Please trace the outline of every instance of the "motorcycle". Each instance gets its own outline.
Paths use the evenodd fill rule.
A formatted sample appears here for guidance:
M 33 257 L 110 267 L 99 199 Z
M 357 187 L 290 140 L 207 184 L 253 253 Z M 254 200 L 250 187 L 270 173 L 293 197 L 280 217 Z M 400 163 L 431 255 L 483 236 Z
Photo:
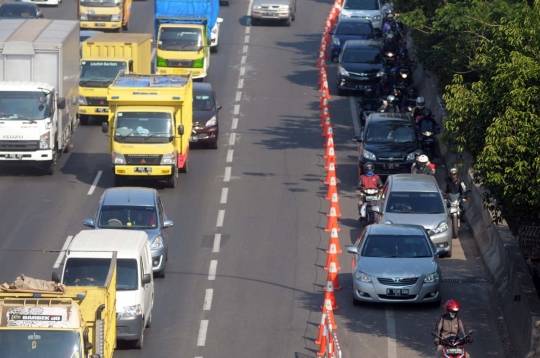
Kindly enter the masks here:
M 365 126 L 365 123 L 368 116 L 377 111 L 378 108 L 380 108 L 380 102 L 374 98 L 372 98 L 376 101 L 368 101 L 364 102 L 364 100 L 360 101 L 357 101 L 360 110 L 359 111 L 359 119 L 361 127 Z M 374 103 L 376 102 L 377 104 Z
M 426 131 L 421 133 L 421 141 L 422 149 L 426 156 L 431 160 L 433 159 L 433 156 L 435 152 L 435 142 L 433 136 L 435 133 L 430 131 Z
M 372 210 L 373 207 L 378 205 L 379 195 L 379 189 L 363 189 L 362 192 L 365 196 L 365 200 L 363 205 L 362 210 L 366 210 L 366 216 L 368 224 L 373 224 L 379 221 L 379 213 Z
M 466 343 L 472 344 L 466 340 L 475 332 L 471 331 L 463 337 L 453 336 L 443 339 L 432 332 L 432 336 L 440 339 L 440 344 L 442 347 L 441 357 L 446 358 L 463 358 L 467 357 L 465 346 Z
M 394 95 L 390 95 L 385 98 L 381 99 L 382 104 L 378 111 L 378 112 L 383 113 L 400 113 L 398 104 L 397 103 L 397 99 Z
M 383 54 L 383 61 L 388 71 L 387 71 L 388 73 L 391 68 L 395 67 L 396 61 L 396 56 L 397 54 L 393 52 L 388 51 Z
M 467 190 L 465 184 L 461 182 L 462 193 L 449 193 L 448 195 L 447 204 L 451 218 L 452 226 L 452 237 L 457 239 L 460 226 L 465 209 L 463 203 L 467 201 L 468 199 L 466 195 L 471 191 Z

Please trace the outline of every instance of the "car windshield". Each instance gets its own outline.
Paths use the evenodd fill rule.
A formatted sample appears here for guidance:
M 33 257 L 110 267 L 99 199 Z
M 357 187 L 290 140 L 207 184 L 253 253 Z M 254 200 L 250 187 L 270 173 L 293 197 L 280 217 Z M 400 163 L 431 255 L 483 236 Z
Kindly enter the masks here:
M 45 357 L 55 357 L 78 358 L 85 357 L 81 349 L 79 336 L 76 331 L 66 331 L 44 330 L 32 328 L 31 330 L 25 327 L 24 329 L 2 329 L 0 332 L 0 357 L 4 357 L 9 358 L 13 357 L 22 358 Z
M 433 256 L 433 252 L 431 247 L 425 236 L 419 235 L 369 235 L 366 239 L 360 256 L 367 257 L 394 258 L 424 258 Z
M 380 52 L 375 50 L 353 49 L 346 49 L 343 55 L 341 62 L 352 63 L 378 64 L 382 63 L 382 60 Z
M 91 7 L 113 7 L 120 6 L 121 3 L 122 5 L 122 2 L 117 0 L 81 0 L 81 4 L 82 6 Z
M 89 82 L 104 82 L 111 83 L 115 79 L 118 74 L 119 70 L 126 70 L 126 63 L 122 61 L 82 61 L 80 68 L 80 79 L 79 83 L 83 86 Z
M 346 1 L 343 8 L 349 10 L 379 10 L 379 4 L 378 0 L 346 0 Z
M 155 142 L 170 142 L 173 138 L 171 114 L 166 112 L 117 112 L 116 127 L 114 132 L 115 140 L 119 142 L 131 143 L 144 141 L 149 138 L 153 138 Z
M 384 123 L 370 123 L 368 126 L 366 131 L 365 142 L 370 143 L 412 143 L 416 141 L 414 129 L 411 125 L 399 123 L 400 124 Z
M 179 51 L 189 51 L 198 50 L 202 45 L 202 34 L 200 29 L 196 28 L 168 27 L 162 27 L 160 30 L 158 46 L 160 50 Z
M 0 17 L 11 18 L 36 18 L 36 12 L 32 5 L 26 6 L 10 6 L 9 4 L 5 4 L 0 7 Z
M 369 25 L 362 23 L 347 22 L 343 23 L 340 23 L 337 28 L 336 33 L 338 35 L 361 35 L 359 36 L 367 35 L 371 35 L 372 31 Z
M 111 262 L 111 258 L 67 258 L 63 279 L 64 285 L 77 286 L 104 286 L 107 278 Z M 134 259 L 117 259 L 117 279 L 116 290 L 136 290 L 138 287 L 138 276 L 137 261 Z
M 209 95 L 202 95 L 195 94 L 193 100 L 193 110 L 196 111 L 214 111 L 215 109 L 215 105 L 211 96 Z
M 0 120 L 4 121 L 9 120 L 39 120 L 47 118 L 51 116 L 50 109 L 50 96 L 41 92 L 19 91 L 0 91 Z
M 444 205 L 440 195 L 438 192 L 391 192 L 388 198 L 386 209 L 385 211 L 389 213 L 402 213 L 425 214 L 438 214 L 445 213 Z
M 155 207 L 141 206 L 103 205 L 99 214 L 98 223 L 98 228 L 125 229 L 152 229 L 157 227 L 157 217 Z

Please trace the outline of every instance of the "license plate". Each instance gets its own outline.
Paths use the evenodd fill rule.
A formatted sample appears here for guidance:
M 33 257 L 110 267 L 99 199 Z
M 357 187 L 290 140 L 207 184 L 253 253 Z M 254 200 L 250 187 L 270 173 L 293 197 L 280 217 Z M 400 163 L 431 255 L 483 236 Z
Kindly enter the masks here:
M 383 164 L 384 169 L 392 169 L 397 168 L 400 166 L 397 164 L 390 163 L 387 163 Z
M 104 27 L 107 25 L 104 23 L 95 23 L 94 26 L 99 27 Z
M 427 138 L 423 140 L 426 142 L 433 142 L 433 139 L 431 138 Z
M 109 111 L 109 109 L 107 108 L 96 108 L 95 111 L 97 113 L 108 113 Z
M 198 137 L 196 136 L 191 136 L 189 140 L 191 142 L 196 142 L 198 141 Z
M 463 354 L 463 349 L 459 348 L 447 348 L 446 351 L 447 354 Z
M 135 170 L 136 173 L 150 173 L 152 172 L 152 168 L 142 167 L 136 167 Z
M 22 154 L 6 154 L 6 158 L 8 159 L 12 159 L 21 160 L 23 156 Z
M 376 196 L 366 196 L 366 201 L 377 201 L 378 199 L 378 197 Z
M 407 289 L 387 289 L 386 291 L 388 296 L 408 296 L 409 294 L 409 290 Z
M 185 72 L 184 71 L 180 69 L 173 69 L 173 73 L 181 74 Z

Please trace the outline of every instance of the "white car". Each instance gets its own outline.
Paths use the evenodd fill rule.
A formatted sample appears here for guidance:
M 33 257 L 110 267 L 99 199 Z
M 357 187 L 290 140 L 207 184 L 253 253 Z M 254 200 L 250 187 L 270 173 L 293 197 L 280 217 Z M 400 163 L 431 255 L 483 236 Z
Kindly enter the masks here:
M 211 32 L 211 41 L 210 48 L 213 53 L 218 52 L 219 41 L 220 25 L 223 21 L 223 19 L 222 18 L 218 18 Z
M 380 0 L 345 0 L 339 17 L 342 18 L 361 18 L 370 20 L 374 29 L 378 34 L 382 34 L 383 16 L 383 11 L 386 5 Z
M 34 3 L 40 5 L 48 5 L 57 6 L 63 1 L 61 0 L 15 0 L 17 1 L 30 3 Z

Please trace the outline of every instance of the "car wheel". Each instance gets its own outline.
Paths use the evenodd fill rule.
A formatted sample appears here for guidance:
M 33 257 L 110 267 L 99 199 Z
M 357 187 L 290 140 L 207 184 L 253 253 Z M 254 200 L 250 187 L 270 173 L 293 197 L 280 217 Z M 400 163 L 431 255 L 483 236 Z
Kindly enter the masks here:
M 292 23 L 291 18 L 290 16 L 285 22 L 285 26 L 290 27 Z
M 346 96 L 346 91 L 341 89 L 338 86 L 337 91 L 337 95 L 340 96 Z
M 212 149 L 218 149 L 218 144 L 217 139 L 216 141 L 209 144 L 209 148 Z
M 361 306 L 362 304 L 362 302 L 358 301 L 353 295 L 352 302 L 354 306 Z
M 134 346 L 135 349 L 142 349 L 144 345 L 144 332 L 145 328 L 144 327 L 144 323 L 142 326 L 140 337 L 139 339 L 135 341 Z
M 122 177 L 118 175 L 114 175 L 114 185 L 115 187 L 119 187 L 123 185 L 124 179 L 123 177 L 122 179 Z
M 452 251 L 448 252 L 443 256 L 446 258 L 451 258 L 452 256 Z
M 156 277 L 154 278 L 165 278 L 166 274 L 165 265 L 164 265 L 161 271 L 157 272 L 154 276 Z
M 296 15 L 294 11 L 291 18 L 292 21 L 295 21 L 296 17 Z
M 150 316 L 146 324 L 146 328 L 151 328 L 152 324 L 152 313 L 150 313 Z
M 251 24 L 252 26 L 256 26 L 259 25 L 259 20 L 254 18 L 251 18 Z

